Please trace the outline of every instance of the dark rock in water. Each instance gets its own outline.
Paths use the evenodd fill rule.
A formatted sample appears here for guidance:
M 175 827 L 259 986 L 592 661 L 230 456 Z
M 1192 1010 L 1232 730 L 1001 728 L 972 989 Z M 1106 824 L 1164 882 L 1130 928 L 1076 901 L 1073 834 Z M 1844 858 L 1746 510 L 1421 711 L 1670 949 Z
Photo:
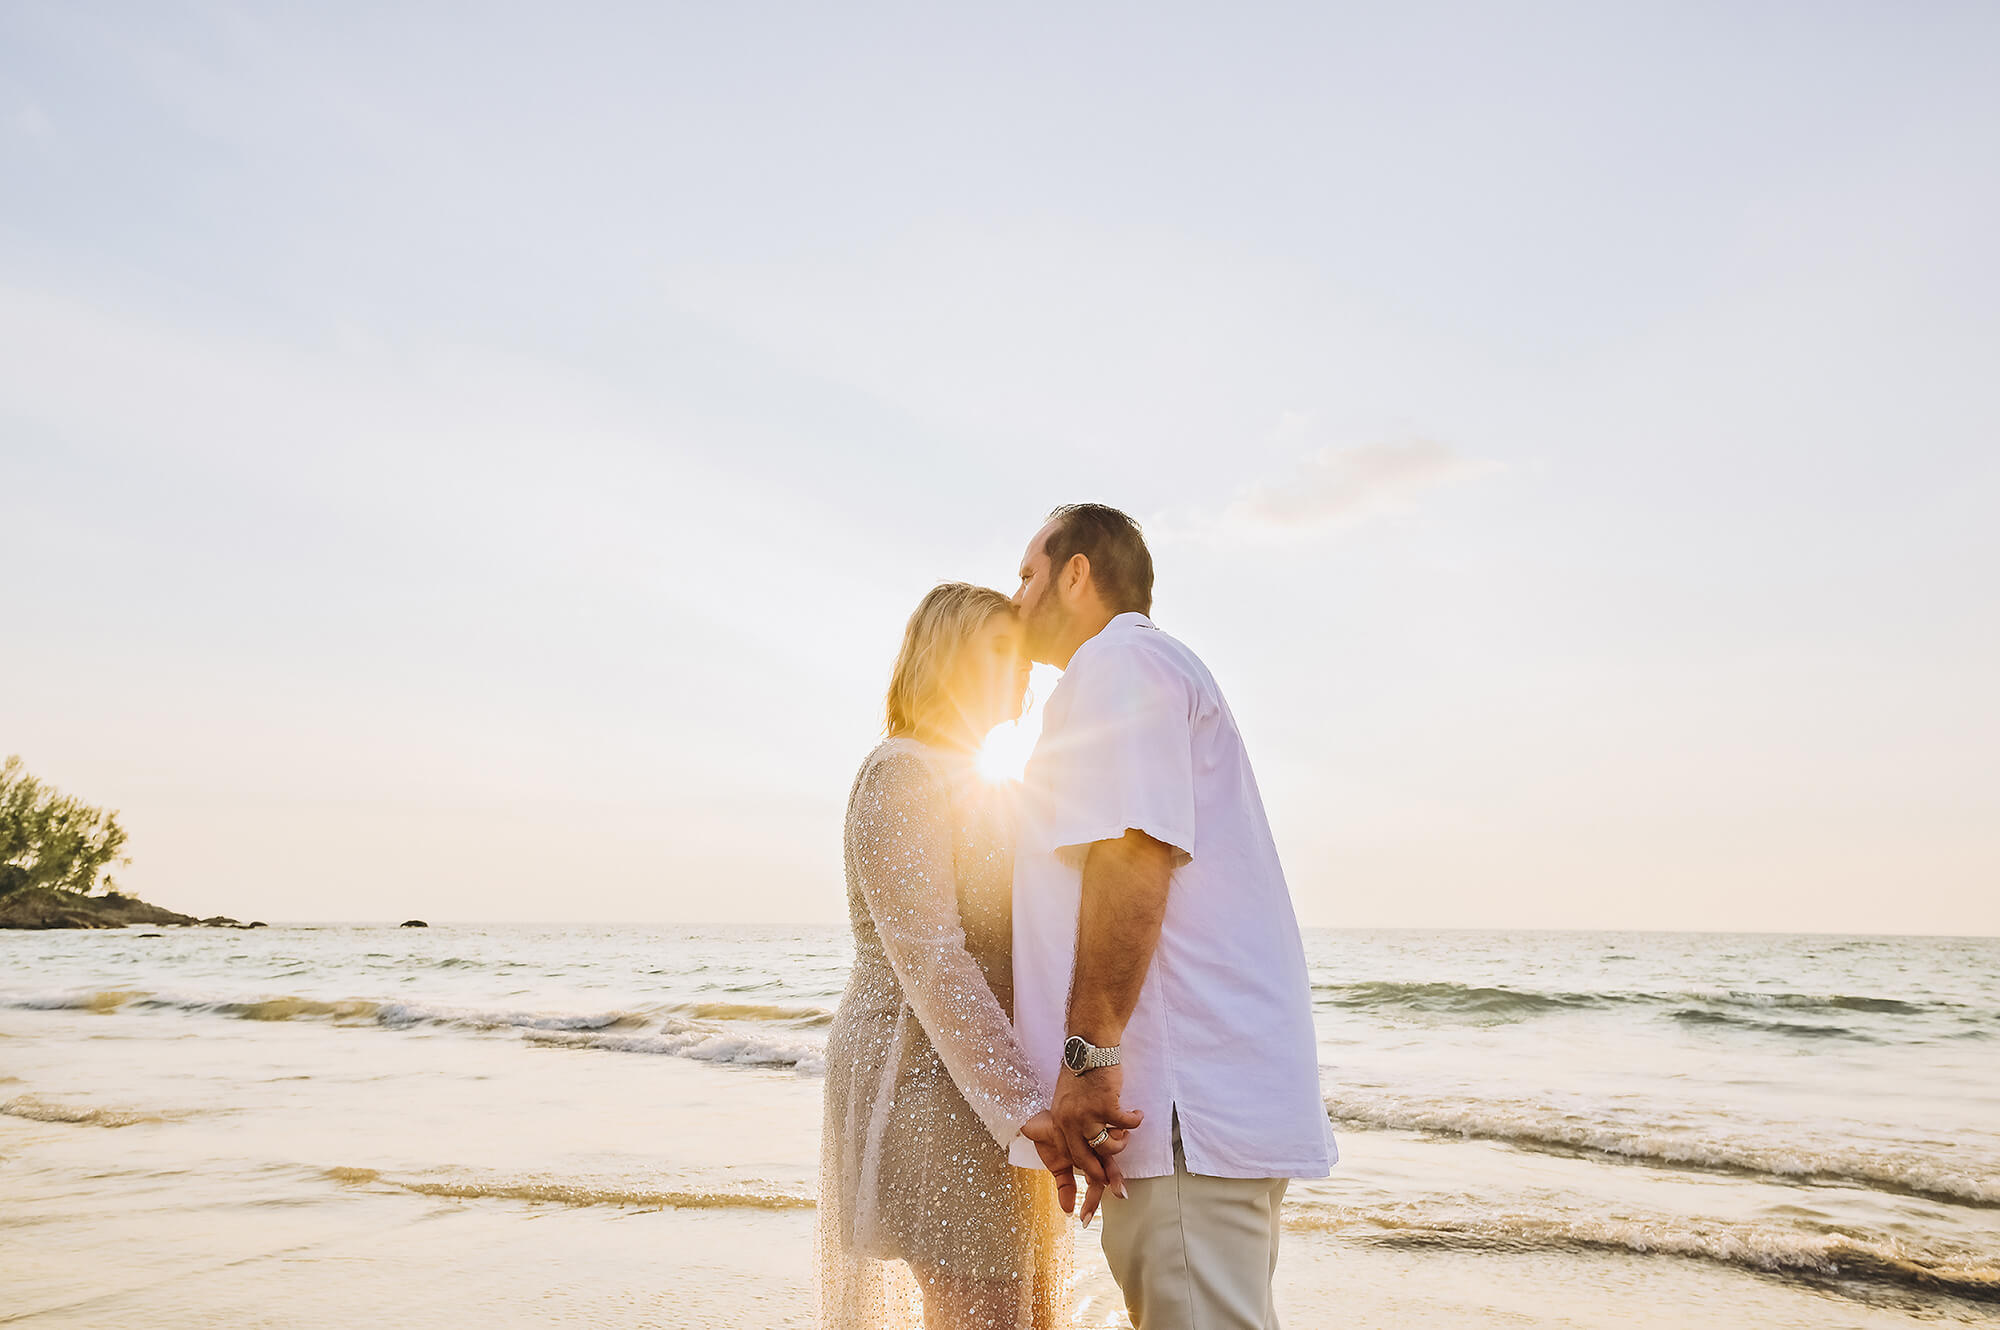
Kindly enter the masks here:
M 142 938 L 159 938 L 165 935 L 158 933 L 142 933 L 135 936 Z
M 405 928 L 424 928 L 429 926 L 424 920 L 415 919 L 405 921 L 399 926 Z
M 248 928 L 263 928 L 268 926 L 265 921 L 252 921 L 243 927 Z

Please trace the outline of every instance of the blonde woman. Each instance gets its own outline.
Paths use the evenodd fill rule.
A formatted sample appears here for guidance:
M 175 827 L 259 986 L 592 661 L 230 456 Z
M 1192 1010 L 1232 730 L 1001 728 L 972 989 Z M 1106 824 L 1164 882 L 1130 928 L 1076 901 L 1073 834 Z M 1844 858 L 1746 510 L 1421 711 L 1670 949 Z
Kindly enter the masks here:
M 849 796 L 844 863 L 856 961 L 828 1038 L 819 1219 L 821 1323 L 830 1330 L 1031 1330 L 1068 1324 L 1069 1233 L 1063 1214 L 1074 1194 L 1059 1195 L 1051 1173 L 1010 1167 L 1007 1148 L 1018 1134 L 1054 1148 L 1049 1092 L 1015 1041 L 1010 1021 L 1012 821 L 1003 786 L 980 779 L 973 758 L 988 729 L 1020 715 L 1030 667 L 1010 600 L 998 591 L 955 582 L 929 591 L 908 621 L 887 698 L 887 738 L 865 758 Z

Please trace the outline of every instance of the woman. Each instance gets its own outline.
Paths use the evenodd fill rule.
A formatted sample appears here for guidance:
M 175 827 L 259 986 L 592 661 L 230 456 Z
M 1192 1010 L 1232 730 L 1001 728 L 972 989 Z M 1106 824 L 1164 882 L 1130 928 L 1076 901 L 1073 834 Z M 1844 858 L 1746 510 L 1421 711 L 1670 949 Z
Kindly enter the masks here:
M 1068 1323 L 1069 1236 L 1051 1174 L 1009 1166 L 1006 1145 L 1019 1132 L 1054 1141 L 1045 1111 L 1051 1096 L 1016 1042 L 1010 1025 L 1012 826 L 1001 786 L 981 781 L 972 763 L 985 733 L 1021 713 L 1029 668 L 1010 601 L 998 591 L 955 582 L 929 591 L 908 622 L 887 698 L 887 737 L 864 761 L 850 793 L 845 830 L 846 883 L 857 956 L 828 1038 L 819 1232 L 822 1323 L 830 1330 L 880 1330 L 921 1324 L 929 1330 L 1036 1330 Z

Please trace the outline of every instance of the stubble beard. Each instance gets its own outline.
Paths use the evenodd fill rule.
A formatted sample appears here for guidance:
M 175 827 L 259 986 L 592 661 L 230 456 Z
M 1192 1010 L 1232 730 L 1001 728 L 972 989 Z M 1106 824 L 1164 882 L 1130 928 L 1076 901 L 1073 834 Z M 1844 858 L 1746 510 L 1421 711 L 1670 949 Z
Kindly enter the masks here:
M 1062 607 L 1051 590 L 1029 607 L 1022 617 L 1024 644 L 1031 660 L 1047 664 L 1054 664 L 1054 647 L 1066 623 Z

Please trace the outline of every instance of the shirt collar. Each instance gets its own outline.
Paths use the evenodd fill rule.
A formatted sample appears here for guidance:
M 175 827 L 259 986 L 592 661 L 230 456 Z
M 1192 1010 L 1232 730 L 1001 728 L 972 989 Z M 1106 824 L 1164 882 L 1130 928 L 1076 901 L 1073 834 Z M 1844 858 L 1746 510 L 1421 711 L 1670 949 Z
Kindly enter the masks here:
M 1110 634 L 1114 628 L 1140 628 L 1156 630 L 1156 626 L 1148 616 L 1135 611 L 1127 611 L 1114 616 L 1098 633 L 1079 645 L 1069 662 L 1073 668 L 1077 659 Z

